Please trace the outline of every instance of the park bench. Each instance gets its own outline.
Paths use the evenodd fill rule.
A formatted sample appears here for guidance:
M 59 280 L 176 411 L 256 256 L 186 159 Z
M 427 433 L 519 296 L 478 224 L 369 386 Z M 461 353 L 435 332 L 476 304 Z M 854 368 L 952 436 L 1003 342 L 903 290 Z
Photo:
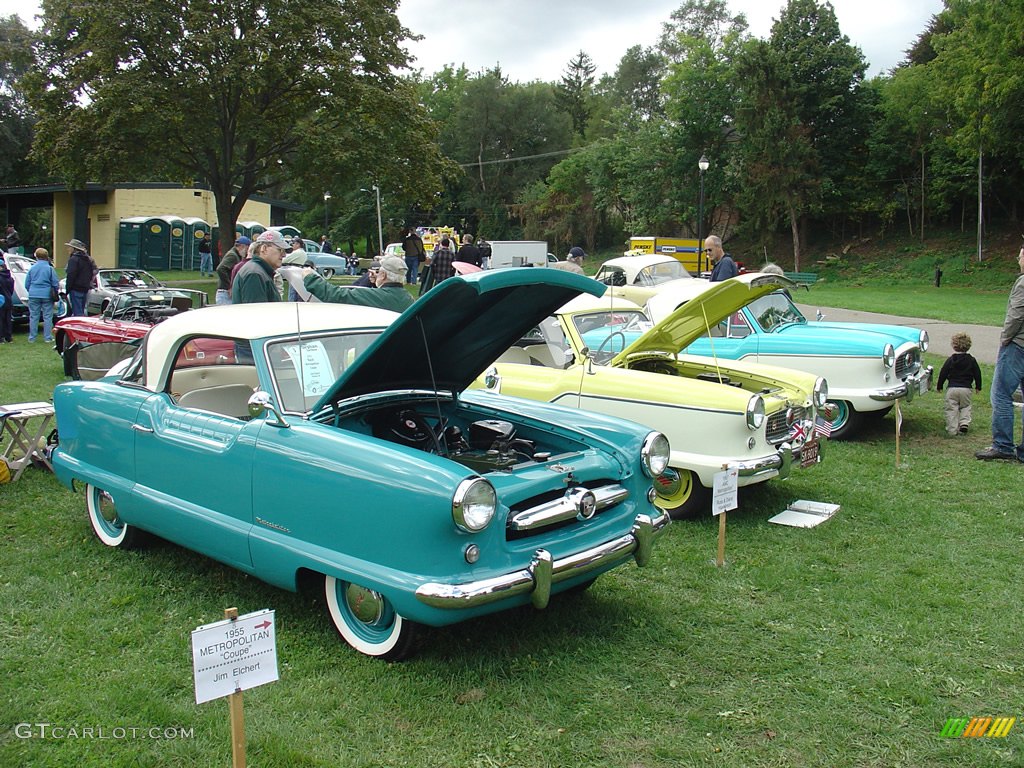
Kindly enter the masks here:
M 817 280 L 817 273 L 809 272 L 785 272 L 784 276 L 796 283 L 804 285 L 813 285 Z

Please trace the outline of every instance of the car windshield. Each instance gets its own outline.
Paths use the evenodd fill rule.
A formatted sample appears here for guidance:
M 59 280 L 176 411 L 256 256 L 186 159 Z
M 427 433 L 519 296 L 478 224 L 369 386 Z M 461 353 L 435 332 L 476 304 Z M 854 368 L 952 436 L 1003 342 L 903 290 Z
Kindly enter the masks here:
M 758 298 L 749 304 L 749 309 L 755 320 L 765 333 L 769 333 L 785 325 L 795 323 L 806 323 L 807 321 L 785 293 L 777 292 Z
M 6 254 L 4 258 L 9 268 L 12 273 L 26 273 L 35 261 L 35 260 L 24 257 L 11 254 Z
M 692 278 L 685 268 L 682 263 L 673 259 L 648 266 L 641 270 L 633 280 L 633 285 L 654 286 L 671 280 Z
M 160 287 L 161 285 L 154 277 L 146 272 L 137 270 L 104 270 L 99 273 L 101 286 L 117 288 L 135 288 Z
M 380 330 L 354 332 L 339 332 L 308 338 L 277 341 L 267 344 L 266 349 L 276 395 L 283 410 L 294 413 L 304 413 L 310 410 L 336 381 L 380 334 Z
M 202 294 L 197 291 L 175 290 L 167 289 L 131 290 L 115 296 L 108 307 L 107 312 L 112 318 L 117 318 L 125 314 L 143 314 L 147 311 L 152 310 L 157 314 L 166 315 L 168 310 L 179 312 L 184 311 L 202 306 Z
M 616 355 L 654 326 L 640 309 L 625 309 L 583 313 L 572 316 L 572 322 L 584 343 L 591 351 L 597 364 L 605 365 Z

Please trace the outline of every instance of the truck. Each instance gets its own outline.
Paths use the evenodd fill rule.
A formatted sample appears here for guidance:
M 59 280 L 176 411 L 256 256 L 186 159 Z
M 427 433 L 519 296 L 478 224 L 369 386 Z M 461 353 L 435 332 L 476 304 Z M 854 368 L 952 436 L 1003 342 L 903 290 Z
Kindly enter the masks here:
M 545 267 L 548 262 L 548 247 L 546 241 L 512 241 L 488 240 L 492 250 L 490 264 L 490 268 L 494 269 L 512 267 Z
M 692 275 L 699 276 L 705 271 L 711 268 L 706 254 L 699 254 L 700 242 L 696 239 L 673 238 L 654 236 L 630 237 L 628 255 L 651 254 L 662 254 L 671 256 L 679 260 Z

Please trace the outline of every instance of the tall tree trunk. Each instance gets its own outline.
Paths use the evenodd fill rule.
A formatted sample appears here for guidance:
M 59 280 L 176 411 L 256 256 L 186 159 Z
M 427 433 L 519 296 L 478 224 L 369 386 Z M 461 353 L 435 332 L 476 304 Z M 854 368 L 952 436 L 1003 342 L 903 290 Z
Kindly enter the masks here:
M 799 272 L 800 268 L 801 245 L 798 218 L 796 211 L 791 201 L 787 201 L 793 242 L 794 264 L 794 271 Z
M 922 144 L 921 155 L 921 161 L 920 218 L 919 232 L 922 243 L 925 238 L 925 150 Z

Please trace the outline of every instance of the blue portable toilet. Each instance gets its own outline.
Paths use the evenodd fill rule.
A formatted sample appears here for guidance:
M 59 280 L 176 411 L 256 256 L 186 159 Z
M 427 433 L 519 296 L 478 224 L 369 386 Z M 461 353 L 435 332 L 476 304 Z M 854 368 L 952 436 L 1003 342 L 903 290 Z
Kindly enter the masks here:
M 168 268 L 172 270 L 180 270 L 188 268 L 185 258 L 186 244 L 186 226 L 184 220 L 179 217 L 171 215 L 165 215 L 158 217 L 168 225 L 169 263 Z
M 127 268 L 139 268 L 152 271 L 169 269 L 171 258 L 171 224 L 162 217 L 133 217 L 120 221 L 119 234 L 126 239 L 123 245 L 119 243 L 119 266 Z

